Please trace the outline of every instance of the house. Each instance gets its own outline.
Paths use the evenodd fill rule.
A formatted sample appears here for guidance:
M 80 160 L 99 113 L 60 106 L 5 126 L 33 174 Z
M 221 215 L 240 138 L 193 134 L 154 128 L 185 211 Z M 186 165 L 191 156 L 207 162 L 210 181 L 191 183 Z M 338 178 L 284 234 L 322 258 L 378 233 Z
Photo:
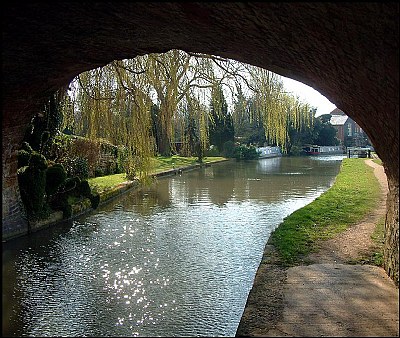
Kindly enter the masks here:
M 348 147 L 350 146 L 363 147 L 371 144 L 367 136 L 360 126 L 343 112 L 340 109 L 336 108 L 329 114 L 331 115 L 330 124 L 335 128 L 337 132 L 336 136 L 339 141 L 341 145 Z

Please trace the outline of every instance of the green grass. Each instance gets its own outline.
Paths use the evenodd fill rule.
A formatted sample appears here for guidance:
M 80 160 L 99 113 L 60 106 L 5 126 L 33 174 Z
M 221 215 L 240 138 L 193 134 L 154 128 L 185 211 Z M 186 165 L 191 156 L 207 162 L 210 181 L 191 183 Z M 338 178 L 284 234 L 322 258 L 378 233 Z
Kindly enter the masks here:
M 372 161 L 376 163 L 376 164 L 383 165 L 382 162 L 382 161 L 378 156 L 376 153 L 377 152 L 372 152 L 371 157 L 372 157 Z
M 385 216 L 383 216 L 377 223 L 373 232 L 371 235 L 371 238 L 373 242 L 373 246 L 368 252 L 364 252 L 361 256 L 355 258 L 347 262 L 349 264 L 366 264 L 378 266 L 383 268 L 383 260 L 384 238 L 384 234 Z
M 120 174 L 116 174 L 93 178 L 88 179 L 88 184 L 89 182 L 90 187 L 98 192 L 108 190 L 126 181 L 127 181 L 126 175 L 127 174 L 124 173 Z
M 153 159 L 154 163 L 154 173 L 157 173 L 175 168 L 176 169 L 188 166 L 197 164 L 197 157 L 183 157 L 175 155 L 174 156 L 168 157 L 159 156 Z M 224 159 L 223 157 L 207 157 L 203 158 L 203 163 L 209 163 L 217 161 Z
M 380 159 L 372 159 L 372 161 L 380 165 L 382 165 L 382 160 Z
M 353 159 L 343 159 L 341 170 L 337 177 L 333 186 L 327 191 L 308 205 L 296 211 L 287 217 L 271 235 L 269 243 L 274 245 L 277 249 L 283 264 L 288 266 L 300 263 L 305 255 L 318 249 L 318 241 L 328 239 L 343 231 L 353 224 L 359 221 L 376 206 L 380 191 L 379 184 L 373 173 L 373 169 L 364 163 L 364 159 Z M 154 173 L 185 167 L 196 164 L 197 157 L 182 157 L 178 156 L 166 157 L 161 157 L 154 158 Z M 90 186 L 100 192 L 109 190 L 127 180 L 125 173 L 88 179 Z M 379 222 L 372 237 L 376 245 L 376 251 L 368 258 L 371 264 L 380 265 L 382 261 L 382 254 L 384 219 Z M 209 157 L 204 159 L 205 164 L 224 159 L 223 157 Z
M 376 206 L 379 198 L 380 190 L 379 183 L 373 173 L 373 168 L 364 163 L 364 159 L 345 158 L 342 163 L 341 169 L 332 187 L 311 203 L 288 216 L 271 235 L 269 242 L 277 249 L 283 264 L 288 266 L 300 264 L 304 256 L 318 248 L 318 241 L 328 239 L 343 231 L 353 224 L 359 221 Z
M 152 173 L 156 174 L 165 171 L 172 169 L 176 169 L 186 167 L 192 165 L 197 164 L 197 157 L 184 157 L 173 155 L 175 156 L 167 157 L 159 156 L 153 159 L 153 169 Z M 117 174 L 104 176 L 100 177 L 92 178 L 88 180 L 90 187 L 98 192 L 107 191 L 120 184 L 128 180 L 127 179 L 125 173 Z M 225 159 L 222 157 L 203 157 L 203 163 L 210 163 Z
M 377 224 L 375 229 L 371 237 L 375 245 L 376 246 L 374 251 L 369 258 L 371 264 L 378 266 L 383 266 L 383 258 L 384 238 L 385 216 L 383 216 L 379 221 Z

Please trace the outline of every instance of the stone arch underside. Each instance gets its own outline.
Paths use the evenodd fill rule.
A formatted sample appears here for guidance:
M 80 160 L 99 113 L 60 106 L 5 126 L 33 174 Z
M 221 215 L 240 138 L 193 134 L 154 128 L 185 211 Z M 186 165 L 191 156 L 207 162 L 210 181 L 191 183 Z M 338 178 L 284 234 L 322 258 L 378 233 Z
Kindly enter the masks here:
M 48 95 L 83 71 L 102 66 L 115 59 L 131 58 L 153 52 L 163 52 L 173 49 L 214 54 L 259 66 L 302 82 L 316 89 L 358 123 L 368 135 L 383 162 L 389 185 L 387 204 L 385 270 L 398 284 L 399 180 L 398 162 L 399 128 L 399 29 L 398 24 L 399 6 L 395 3 L 251 3 L 207 2 L 189 3 L 183 2 L 109 3 L 105 2 L 33 3 L 3 5 L 2 86 L 3 103 L 2 126 L 3 239 L 27 231 L 21 208 L 16 173 L 16 153 L 28 123 Z

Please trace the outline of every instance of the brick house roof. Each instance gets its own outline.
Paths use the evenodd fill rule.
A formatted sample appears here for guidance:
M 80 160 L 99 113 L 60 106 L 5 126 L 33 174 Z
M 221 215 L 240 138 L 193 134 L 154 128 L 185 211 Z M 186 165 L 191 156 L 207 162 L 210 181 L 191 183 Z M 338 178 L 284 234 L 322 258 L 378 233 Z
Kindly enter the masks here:
M 348 119 L 349 117 L 341 110 L 337 108 L 336 108 L 331 112 L 330 113 L 331 117 L 330 122 L 331 125 L 336 126 L 344 125 Z
M 348 119 L 348 116 L 337 115 L 333 115 L 330 120 L 331 125 L 336 126 L 344 125 Z
M 346 115 L 343 111 L 337 108 L 336 108 L 329 113 L 332 115 Z

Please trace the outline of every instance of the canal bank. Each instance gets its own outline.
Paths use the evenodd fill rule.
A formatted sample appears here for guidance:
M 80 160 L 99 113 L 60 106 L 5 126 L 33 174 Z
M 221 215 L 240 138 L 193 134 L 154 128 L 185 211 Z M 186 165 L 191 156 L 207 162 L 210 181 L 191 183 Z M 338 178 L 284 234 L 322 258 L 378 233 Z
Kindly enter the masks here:
M 5 336 L 191 336 L 235 336 L 269 233 L 291 212 L 308 204 L 331 187 L 340 168 L 341 158 L 330 159 L 302 157 L 283 157 L 254 161 L 229 161 L 171 176 L 147 187 L 129 192 L 74 220 L 40 231 L 3 245 L 3 331 Z
M 3 238 L 3 242 L 17 238 L 24 235 L 54 226 L 62 222 L 73 220 L 94 210 L 91 205 L 91 202 L 89 198 L 85 198 L 73 204 L 72 207 L 71 217 L 65 219 L 62 211 L 56 211 L 50 214 L 48 218 L 34 221 L 29 221 L 29 231 L 26 233 L 17 233 L 6 238 Z M 127 180 L 112 187 L 112 188 L 99 192 L 100 200 L 99 206 L 103 205 L 122 195 L 135 189 L 139 189 L 143 186 L 136 180 Z M 228 161 L 228 159 L 219 159 L 208 162 L 199 163 L 191 165 L 179 166 L 180 167 L 160 171 L 150 175 L 154 179 L 172 176 L 180 174 L 185 171 L 195 170 L 204 167 L 210 166 L 213 164 Z
M 360 222 L 352 226 L 342 233 L 322 243 L 319 251 L 311 254 L 307 257 L 308 264 L 288 268 L 283 266 L 279 256 L 273 245 L 267 243 L 237 331 L 235 336 L 399 336 L 399 296 L 398 289 L 382 268 L 366 264 L 353 264 L 360 261 L 360 257 L 375 249 L 371 236 L 379 219 L 385 214 L 386 206 L 387 182 L 383 167 L 374 163 L 370 160 L 366 160 L 367 164 L 374 168 L 374 173 L 381 185 L 381 196 L 378 207 Z

